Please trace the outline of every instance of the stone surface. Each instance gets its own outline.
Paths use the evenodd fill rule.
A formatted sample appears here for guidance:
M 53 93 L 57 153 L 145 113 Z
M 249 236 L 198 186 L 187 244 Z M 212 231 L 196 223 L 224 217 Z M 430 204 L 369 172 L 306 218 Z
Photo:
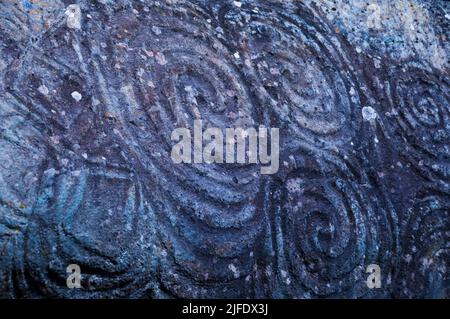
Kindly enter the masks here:
M 70 298 L 126 297 L 130 298 L 211 297 L 300 298 L 333 297 L 372 298 L 448 297 L 450 178 L 450 123 L 448 49 L 448 4 L 444 1 L 245 1 L 205 1 L 162 0 L 125 1 L 6 1 L 0 2 L 0 296 L 6 298 L 47 297 Z M 258 125 L 281 128 L 280 169 L 276 175 L 260 175 L 258 167 L 246 165 L 176 165 L 170 160 L 170 133 L 175 127 L 188 126 L 199 116 L 211 126 Z M 365 268 L 372 263 L 381 267 L 382 288 L 367 289 Z M 67 289 L 67 265 L 79 264 L 82 274 L 82 289 Z

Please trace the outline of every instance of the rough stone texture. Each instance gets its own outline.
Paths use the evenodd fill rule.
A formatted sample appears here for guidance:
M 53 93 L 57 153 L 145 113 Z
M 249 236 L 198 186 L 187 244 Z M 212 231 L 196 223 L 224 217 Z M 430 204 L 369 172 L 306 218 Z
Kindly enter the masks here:
M 367 1 L 146 1 L 78 1 L 75 7 L 71 1 L 4 1 L 0 2 L 0 296 L 7 298 L 39 297 L 86 298 L 247 297 L 284 298 L 347 297 L 357 298 L 448 297 L 450 178 L 450 122 L 448 49 L 449 15 L 446 1 L 391 0 Z M 280 127 L 281 138 L 280 171 L 272 176 L 259 175 L 259 168 L 247 165 L 176 165 L 170 160 L 170 133 L 175 127 L 188 126 L 200 115 L 208 125 L 222 127 L 237 125 Z M 82 267 L 82 289 L 66 288 L 66 267 L 74 262 Z M 366 285 L 366 266 L 379 263 L 382 273 L 382 288 L 370 290 Z

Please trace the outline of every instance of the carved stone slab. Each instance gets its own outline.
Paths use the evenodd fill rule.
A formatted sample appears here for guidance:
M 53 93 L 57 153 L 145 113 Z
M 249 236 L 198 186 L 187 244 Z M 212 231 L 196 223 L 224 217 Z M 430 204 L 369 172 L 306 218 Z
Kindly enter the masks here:
M 448 298 L 450 182 L 450 104 L 448 56 L 449 11 L 446 1 L 328 1 L 186 1 L 182 0 L 17 1 L 0 2 L 0 296 L 4 298 L 114 298 L 216 298 L 319 298 L 332 297 L 361 298 Z M 261 175 L 256 165 L 208 164 L 174 164 L 170 157 L 172 130 L 189 126 L 198 118 L 213 127 L 254 126 L 277 127 L 280 131 L 280 168 L 275 175 Z M 67 288 L 68 265 L 80 266 L 82 289 Z M 369 289 L 367 267 L 374 264 L 380 266 L 381 288 Z

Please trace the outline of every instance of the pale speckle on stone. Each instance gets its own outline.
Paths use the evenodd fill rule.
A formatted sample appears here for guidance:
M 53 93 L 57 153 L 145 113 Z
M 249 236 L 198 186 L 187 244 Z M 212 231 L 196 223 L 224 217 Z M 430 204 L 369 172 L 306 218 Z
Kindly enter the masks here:
M 152 29 L 153 33 L 157 34 L 155 35 L 160 35 L 162 32 L 160 28 L 156 26 L 152 26 Z
M 51 136 L 50 139 L 51 142 L 56 145 L 59 144 L 59 137 L 57 136 Z
M 77 91 L 73 91 L 71 94 L 72 98 L 78 102 L 82 99 L 82 95 Z
M 375 110 L 371 107 L 369 106 L 367 106 L 362 108 L 362 115 L 364 120 L 368 121 L 372 121 L 376 119 L 377 118 L 377 114 Z
M 81 10 L 79 5 L 77 4 L 72 4 L 67 7 L 65 14 L 67 17 L 66 24 L 67 22 L 67 27 L 73 29 L 81 29 Z
M 100 102 L 97 98 L 93 97 L 92 100 L 92 106 L 94 106 L 94 107 L 99 105 L 100 103 Z
M 242 6 L 242 3 L 238 1 L 233 1 L 233 5 L 239 8 Z
M 381 60 L 379 59 L 374 59 L 374 64 L 375 68 L 380 69 L 381 67 Z
M 46 95 L 50 94 L 49 93 L 49 92 L 48 88 L 44 85 L 40 85 L 42 86 L 39 86 L 38 90 L 41 94 Z
M 229 270 L 232 271 L 234 278 L 238 278 L 240 277 L 240 273 L 236 266 L 233 264 L 229 264 L 228 267 Z
M 72 172 L 72 175 L 76 177 L 80 176 L 81 172 L 80 170 L 76 170 Z
M 155 58 L 158 63 L 158 64 L 163 65 L 167 64 L 167 61 L 164 54 L 161 52 L 156 52 L 155 57 Z

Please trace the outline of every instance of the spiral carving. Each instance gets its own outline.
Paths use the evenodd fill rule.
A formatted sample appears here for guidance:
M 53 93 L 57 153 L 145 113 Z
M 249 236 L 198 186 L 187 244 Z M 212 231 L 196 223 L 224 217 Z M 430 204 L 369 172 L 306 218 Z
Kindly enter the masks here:
M 336 44 L 337 36 L 315 11 L 301 4 L 289 5 L 266 4 L 262 3 L 239 8 L 226 6 L 220 10 L 221 24 L 237 50 L 242 54 L 244 61 L 243 66 L 251 76 L 250 81 L 264 106 L 278 118 L 277 125 L 285 127 L 291 144 L 295 144 L 298 139 L 314 147 L 333 149 L 351 141 L 355 136 L 356 131 L 360 124 L 360 102 L 357 89 L 362 83 L 357 82 L 355 73 L 343 47 Z M 236 23 L 236 19 L 241 23 Z
M 394 226 L 391 213 L 383 207 L 383 199 L 369 183 L 362 181 L 368 177 L 353 175 L 347 163 L 339 162 L 317 161 L 307 156 L 303 166 L 298 168 L 287 178 L 282 194 L 282 215 L 280 226 L 283 238 L 280 262 L 281 276 L 289 293 L 298 298 L 316 296 L 326 297 L 341 296 L 363 296 L 368 295 L 364 279 L 366 277 L 364 265 L 369 265 L 374 260 L 390 269 L 392 254 L 395 250 Z
M 393 119 L 387 123 L 392 125 L 391 135 L 398 142 L 399 150 L 417 170 L 421 172 L 421 175 L 429 179 L 442 178 L 448 181 L 450 168 L 449 163 L 450 158 L 449 137 L 449 118 L 450 114 L 449 77 L 444 74 L 436 76 L 428 67 L 415 63 L 410 63 L 403 66 L 391 74 L 386 86 L 386 98 L 389 102 L 388 115 Z
M 449 236 L 448 230 L 449 212 L 449 196 L 448 189 L 438 189 L 428 186 L 418 191 L 416 195 L 418 199 L 414 206 L 411 208 L 409 218 L 403 223 L 402 228 L 403 237 L 402 248 L 403 248 L 399 271 L 407 275 L 397 282 L 396 288 L 399 295 L 403 297 L 418 296 L 422 298 L 437 298 L 445 293 L 445 288 L 440 285 L 442 281 L 448 280 Z

